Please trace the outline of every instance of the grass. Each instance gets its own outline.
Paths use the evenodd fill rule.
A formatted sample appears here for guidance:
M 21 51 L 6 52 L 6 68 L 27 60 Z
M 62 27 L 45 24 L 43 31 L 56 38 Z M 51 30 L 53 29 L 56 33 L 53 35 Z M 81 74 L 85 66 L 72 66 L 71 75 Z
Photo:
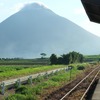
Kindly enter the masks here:
M 62 68 L 66 66 L 64 65 L 53 65 L 51 66 L 38 66 L 36 67 L 32 66 L 34 67 L 30 66 L 32 67 L 18 66 L 6 66 L 0 67 L 0 72 L 1 70 L 0 75 L 0 80 L 4 80 L 13 78 L 27 75 L 34 74 L 41 72 L 42 72 L 55 69 L 60 68 Z
M 100 55 L 87 55 L 85 56 L 84 57 L 84 61 L 87 62 L 96 62 L 100 61 Z
M 53 74 L 48 75 L 48 77 L 41 76 L 36 79 L 33 79 L 34 84 L 31 86 L 30 85 L 22 86 L 16 89 L 17 93 L 16 91 L 16 94 L 8 96 L 6 99 L 7 100 L 13 100 L 11 99 L 7 99 L 10 98 L 14 97 L 17 98 L 17 97 L 19 94 L 19 98 L 17 99 L 13 99 L 16 100 L 20 100 L 18 99 L 23 100 L 20 96 L 23 95 L 21 96 L 25 96 L 26 99 L 27 97 L 27 100 L 31 100 L 32 99 L 28 99 L 30 97 L 27 95 L 34 95 L 34 97 L 30 96 L 33 98 L 32 100 L 40 100 L 40 98 L 44 98 L 43 97 L 48 95 L 51 91 L 56 89 L 64 85 L 70 81 L 70 71 L 67 71 L 67 73 L 64 69 L 63 71 L 57 72 Z M 77 70 L 78 65 L 79 66 L 83 66 L 86 67 L 90 65 L 86 64 L 72 64 L 69 66 L 73 66 L 73 67 L 71 75 L 71 80 L 75 79 L 78 74 L 79 76 L 81 72 L 82 74 L 83 70 Z
M 24 65 L 33 65 L 33 64 L 37 65 L 41 64 L 44 65 L 44 64 L 48 65 L 50 63 L 49 58 L 41 58 L 29 59 L 15 58 L 0 58 L 0 64 L 3 65 L 21 65 L 19 64 Z

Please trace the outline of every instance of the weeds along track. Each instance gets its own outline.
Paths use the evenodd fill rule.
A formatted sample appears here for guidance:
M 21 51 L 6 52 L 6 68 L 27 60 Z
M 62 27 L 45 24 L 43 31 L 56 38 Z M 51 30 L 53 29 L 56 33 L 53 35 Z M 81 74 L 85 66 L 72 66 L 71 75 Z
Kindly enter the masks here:
M 87 93 L 91 86 L 93 84 L 97 77 L 100 71 L 100 67 L 96 67 L 95 69 L 91 69 L 85 72 L 83 76 L 82 77 L 78 77 L 78 78 L 74 80 L 70 83 L 56 91 L 55 91 L 45 98 L 45 100 L 87 100 L 85 98 Z

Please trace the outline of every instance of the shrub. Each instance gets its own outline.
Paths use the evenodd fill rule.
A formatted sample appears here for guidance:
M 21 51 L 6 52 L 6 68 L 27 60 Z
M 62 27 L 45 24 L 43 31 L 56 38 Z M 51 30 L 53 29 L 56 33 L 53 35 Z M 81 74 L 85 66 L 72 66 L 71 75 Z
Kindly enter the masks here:
M 37 97 L 33 95 L 29 94 L 29 95 L 15 94 L 13 95 L 11 95 L 4 99 L 7 100 L 37 100 Z
M 84 70 L 86 68 L 83 66 L 77 66 L 77 70 Z
M 41 94 L 42 88 L 41 86 L 37 86 L 33 88 L 33 92 L 37 95 Z
M 25 95 L 19 94 L 13 94 L 15 95 L 11 95 L 4 99 L 7 100 L 25 100 L 26 96 L 25 98 Z
M 22 86 L 18 88 L 15 90 L 16 93 L 21 94 L 27 95 L 28 94 L 32 94 L 31 88 L 27 88 L 26 86 Z
M 31 95 L 30 93 L 28 96 L 27 94 L 25 100 L 37 100 L 37 99 L 36 95 L 31 94 L 33 95 Z

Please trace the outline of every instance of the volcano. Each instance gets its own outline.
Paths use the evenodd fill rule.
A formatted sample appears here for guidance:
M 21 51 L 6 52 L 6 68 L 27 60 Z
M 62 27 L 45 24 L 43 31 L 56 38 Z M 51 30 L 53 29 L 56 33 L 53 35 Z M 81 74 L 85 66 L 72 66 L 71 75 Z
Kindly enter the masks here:
M 100 52 L 100 38 L 85 30 L 79 26 L 69 20 L 54 13 L 53 11 L 41 4 L 41 5 L 37 3 L 31 3 L 33 4 L 28 4 L 23 7 L 20 11 L 14 14 L 2 22 L 0 24 L 0 57 L 24 57 L 28 58 L 33 57 L 31 58 L 37 57 L 41 54 L 40 53 L 44 52 L 48 55 L 53 54 L 51 53 L 60 54 L 67 53 L 71 51 L 76 51 L 85 54 L 99 54 Z

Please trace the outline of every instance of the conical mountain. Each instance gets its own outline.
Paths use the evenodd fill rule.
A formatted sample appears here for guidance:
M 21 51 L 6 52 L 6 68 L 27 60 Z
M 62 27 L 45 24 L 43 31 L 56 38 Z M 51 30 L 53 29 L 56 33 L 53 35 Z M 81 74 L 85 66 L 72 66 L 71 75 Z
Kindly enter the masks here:
M 40 53 L 44 52 L 47 54 L 55 53 L 58 54 L 68 53 L 70 51 L 77 51 L 84 54 L 96 54 L 100 53 L 100 38 L 92 34 L 65 18 L 60 16 L 56 14 L 52 11 L 46 7 L 37 3 L 33 3 L 27 5 L 18 12 L 14 14 L 1 23 L 0 24 L 0 57 L 36 57 L 40 55 Z

